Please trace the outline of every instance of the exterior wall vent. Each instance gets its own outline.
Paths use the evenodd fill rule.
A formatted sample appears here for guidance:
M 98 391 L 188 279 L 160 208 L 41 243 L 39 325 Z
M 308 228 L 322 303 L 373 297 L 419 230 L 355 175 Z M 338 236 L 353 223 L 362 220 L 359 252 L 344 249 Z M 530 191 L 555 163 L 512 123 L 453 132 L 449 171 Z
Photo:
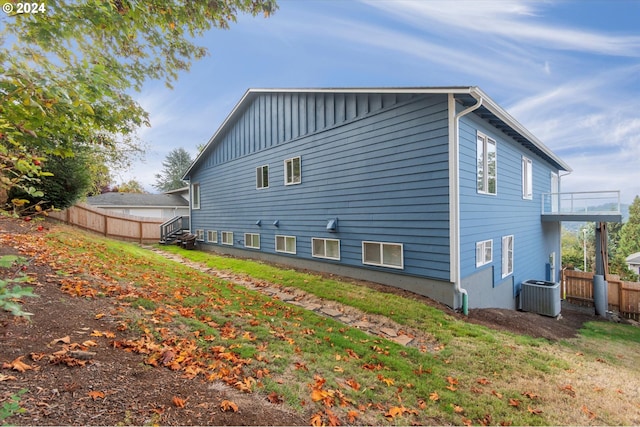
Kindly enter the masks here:
M 547 281 L 533 280 L 528 280 L 522 283 L 522 287 L 520 295 L 520 308 L 524 311 L 534 312 L 545 316 L 556 317 L 560 314 L 561 308 L 560 283 L 556 283 Z

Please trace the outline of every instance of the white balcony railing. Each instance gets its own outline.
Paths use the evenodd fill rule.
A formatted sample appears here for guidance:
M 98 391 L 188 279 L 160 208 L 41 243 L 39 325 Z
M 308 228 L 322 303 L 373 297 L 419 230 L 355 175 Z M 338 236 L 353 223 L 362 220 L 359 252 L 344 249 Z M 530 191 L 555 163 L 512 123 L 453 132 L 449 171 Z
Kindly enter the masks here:
M 621 215 L 620 206 L 620 191 L 592 191 L 590 192 L 554 193 L 544 193 L 542 196 L 542 215 L 576 216 L 602 216 Z

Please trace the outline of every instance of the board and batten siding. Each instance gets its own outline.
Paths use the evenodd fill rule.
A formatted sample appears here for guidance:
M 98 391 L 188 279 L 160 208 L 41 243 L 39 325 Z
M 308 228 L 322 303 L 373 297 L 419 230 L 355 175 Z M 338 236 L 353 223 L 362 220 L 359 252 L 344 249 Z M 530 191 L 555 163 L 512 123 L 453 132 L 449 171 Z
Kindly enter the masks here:
M 212 147 L 208 156 L 190 175 L 191 182 L 201 184 L 201 209 L 192 211 L 192 229 L 234 231 L 234 247 L 244 249 L 244 233 L 260 233 L 260 252 L 275 253 L 275 235 L 296 236 L 296 254 L 287 256 L 318 260 L 311 255 L 311 237 L 340 239 L 340 261 L 324 261 L 445 281 L 449 280 L 449 196 L 447 100 L 445 95 L 396 96 L 373 94 L 304 94 L 260 93 Z M 362 265 L 362 241 L 402 243 L 404 255 L 404 268 L 400 270 Z M 299 156 L 301 160 L 301 184 L 284 185 L 284 160 Z M 256 189 L 256 167 L 269 166 L 269 188 Z M 326 230 L 327 221 L 338 217 L 338 231 L 333 233 Z
M 546 268 L 551 252 L 555 251 L 558 261 L 560 254 L 558 230 L 541 222 L 541 194 L 551 190 L 551 172 L 559 172 L 540 157 L 474 114 L 462 118 L 460 125 L 460 201 L 461 263 L 461 277 L 488 277 L 490 283 L 482 283 L 478 280 L 469 280 L 465 287 L 469 295 L 469 304 L 475 307 L 496 306 L 496 302 L 508 300 L 515 305 L 514 295 L 518 292 L 521 282 L 530 279 L 545 280 Z M 476 139 L 478 131 L 497 141 L 497 195 L 478 194 L 477 190 Z M 514 235 L 514 273 L 508 277 L 502 278 L 502 236 Z M 522 156 L 532 159 L 533 171 L 533 199 L 524 199 L 522 185 Z M 493 262 L 476 268 L 476 241 L 493 240 Z M 484 269 L 492 269 L 492 275 L 477 274 Z

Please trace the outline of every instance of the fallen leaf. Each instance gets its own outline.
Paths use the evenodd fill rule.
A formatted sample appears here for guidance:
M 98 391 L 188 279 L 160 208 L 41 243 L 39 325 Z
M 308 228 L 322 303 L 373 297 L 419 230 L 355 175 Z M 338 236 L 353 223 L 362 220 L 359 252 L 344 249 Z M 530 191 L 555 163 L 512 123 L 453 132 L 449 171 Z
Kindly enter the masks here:
M 323 426 L 322 413 L 316 413 L 311 417 L 310 422 L 311 425 L 314 426 L 318 427 Z
M 34 367 L 23 362 L 22 361 L 22 360 L 24 356 L 20 356 L 11 362 L 7 364 L 7 363 L 3 364 L 3 368 L 16 370 L 17 371 L 23 373 L 28 370 L 30 370 L 34 369 Z
M 459 413 L 459 414 L 464 412 L 464 410 L 461 406 L 457 405 L 452 405 L 455 413 Z
M 14 380 L 18 379 L 16 377 L 2 374 L 0 374 L 0 382 L 10 380 Z
M 446 379 L 449 384 L 452 385 L 456 385 L 458 384 L 458 380 L 457 379 L 450 376 L 449 375 Z
M 500 399 L 504 396 L 503 395 L 495 390 L 494 391 L 493 389 L 491 393 L 495 396 Z
M 267 397 L 270 403 L 275 404 L 282 404 L 283 402 L 283 400 L 281 396 L 279 395 L 274 391 L 275 392 L 271 392 Z
M 589 418 L 591 420 L 595 418 L 596 418 L 596 414 L 590 410 L 584 405 L 583 405 L 581 409 Z
M 176 396 L 175 395 L 172 399 L 172 404 L 178 408 L 184 408 L 186 403 L 186 400 L 178 397 Z
M 223 400 L 220 405 L 220 408 L 225 412 L 229 411 L 238 412 L 238 407 L 234 402 L 227 400 Z
M 575 397 L 576 395 L 576 393 L 572 385 L 569 384 L 561 387 L 560 386 L 560 390 L 565 393 L 571 396 L 571 397 Z
M 447 385 L 449 386 L 444 387 L 451 391 L 456 391 L 457 389 L 456 387 L 452 385 Z
M 439 396 L 437 392 L 433 392 L 429 395 L 429 399 L 433 401 L 437 401 L 439 400 Z
M 355 379 L 351 378 L 352 379 L 348 379 L 346 382 L 350 387 L 356 391 L 359 391 L 361 387 L 360 385 Z
M 404 413 L 405 409 L 403 406 L 396 406 L 389 408 L 389 409 L 386 414 L 385 412 L 385 417 L 391 418 L 395 418 L 396 416 L 401 415 Z
M 355 424 L 355 422 L 357 418 L 360 414 L 358 411 L 354 410 L 351 410 L 347 412 L 348 422 L 351 424 Z
M 511 398 L 509 400 L 509 406 L 518 407 L 519 407 L 520 403 L 521 403 L 520 400 Z
M 50 344 L 50 345 L 59 344 L 70 344 L 71 342 L 70 336 L 65 336 L 65 337 L 54 339 Z
M 480 378 L 475 381 L 479 384 L 484 385 L 492 384 L 490 383 L 492 382 L 485 378 Z
M 100 398 L 100 399 L 104 399 L 106 394 L 100 391 L 92 391 L 87 394 L 95 401 Z
M 533 392 L 523 392 L 522 395 L 529 398 L 530 399 L 535 399 L 539 397 L 539 395 Z
M 532 414 L 537 415 L 541 414 L 543 411 L 540 409 L 535 408 L 531 408 L 529 405 L 527 408 L 528 412 Z
M 83 346 L 88 347 L 94 347 L 99 345 L 94 341 L 90 340 L 89 340 L 82 342 L 82 344 Z

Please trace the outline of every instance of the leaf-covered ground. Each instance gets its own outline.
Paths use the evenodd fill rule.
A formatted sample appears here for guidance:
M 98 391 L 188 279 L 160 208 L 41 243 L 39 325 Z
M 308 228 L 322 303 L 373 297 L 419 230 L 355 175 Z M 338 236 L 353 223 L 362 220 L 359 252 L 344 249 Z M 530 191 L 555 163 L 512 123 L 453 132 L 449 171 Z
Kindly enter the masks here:
M 506 379 L 491 366 L 487 377 L 456 368 L 456 352 L 450 351 L 449 360 L 437 354 L 423 356 L 432 366 L 416 365 L 411 383 L 401 383 L 399 374 L 390 369 L 378 370 L 390 348 L 380 341 L 359 335 L 327 334 L 337 324 L 313 319 L 326 330 L 323 335 L 309 328 L 306 313 L 234 288 L 234 294 L 220 294 L 205 300 L 180 284 L 178 275 L 169 294 L 160 294 L 159 277 L 139 259 L 137 268 L 115 265 L 108 254 L 88 254 L 86 243 L 69 239 L 64 251 L 49 249 L 43 236 L 52 231 L 62 240 L 67 227 L 43 226 L 0 218 L 0 255 L 20 253 L 30 260 L 23 268 L 0 274 L 29 274 L 38 298 L 24 298 L 23 309 L 34 314 L 28 322 L 0 311 L 0 417 L 10 415 L 12 397 L 25 410 L 3 421 L 19 425 L 239 425 L 378 424 L 509 423 L 504 414 L 520 414 L 517 419 L 539 424 L 547 422 L 580 424 L 631 423 L 640 418 L 637 387 L 624 385 L 624 378 L 605 378 L 620 374 L 615 365 L 628 365 L 634 361 L 621 353 L 618 361 L 595 357 L 584 345 L 574 352 L 553 346 L 559 360 L 568 359 L 565 377 L 544 383 L 547 377 L 524 378 L 516 372 Z M 555 340 L 574 337 L 585 321 L 594 320 L 592 315 L 567 312 L 561 321 L 524 313 L 495 310 L 473 310 L 468 320 L 497 329 Z M 321 355 L 307 349 L 336 338 L 335 360 L 323 368 L 316 365 Z M 420 388 L 423 382 L 437 384 L 416 401 L 409 399 L 408 388 Z M 530 351 L 535 362 L 540 356 L 516 342 L 497 358 Z M 218 309 L 220 317 L 194 316 L 203 304 Z M 367 379 L 347 375 L 352 366 L 371 371 Z M 460 392 L 473 396 L 466 404 L 446 403 Z M 416 353 L 396 346 L 391 349 L 406 358 Z M 595 400 L 611 395 L 617 400 L 608 406 Z M 134 276 L 147 284 L 142 287 L 128 286 Z M 274 390 L 288 390 L 302 394 L 302 400 Z M 471 409 L 470 401 L 489 402 L 486 407 Z M 256 342 L 256 336 L 266 333 L 274 341 Z M 602 376 L 602 385 L 594 386 L 592 376 Z M 606 410 L 620 412 L 623 407 L 627 414 L 602 414 Z M 329 371 L 337 371 L 339 380 L 328 378 Z M 166 325 L 179 317 L 178 329 Z M 87 259 L 83 266 L 69 260 Z M 549 365 L 558 365 L 558 361 L 549 356 Z M 234 305 L 233 298 L 243 300 L 242 305 Z M 490 355 L 479 355 L 478 360 L 491 359 Z M 358 347 L 354 337 L 367 344 Z M 391 389 L 390 398 L 379 396 Z M 341 338 L 348 347 L 337 347 Z M 297 399 L 297 407 L 287 405 Z M 567 414 L 551 414 L 565 409 Z M 285 359 L 291 366 L 280 366 Z

